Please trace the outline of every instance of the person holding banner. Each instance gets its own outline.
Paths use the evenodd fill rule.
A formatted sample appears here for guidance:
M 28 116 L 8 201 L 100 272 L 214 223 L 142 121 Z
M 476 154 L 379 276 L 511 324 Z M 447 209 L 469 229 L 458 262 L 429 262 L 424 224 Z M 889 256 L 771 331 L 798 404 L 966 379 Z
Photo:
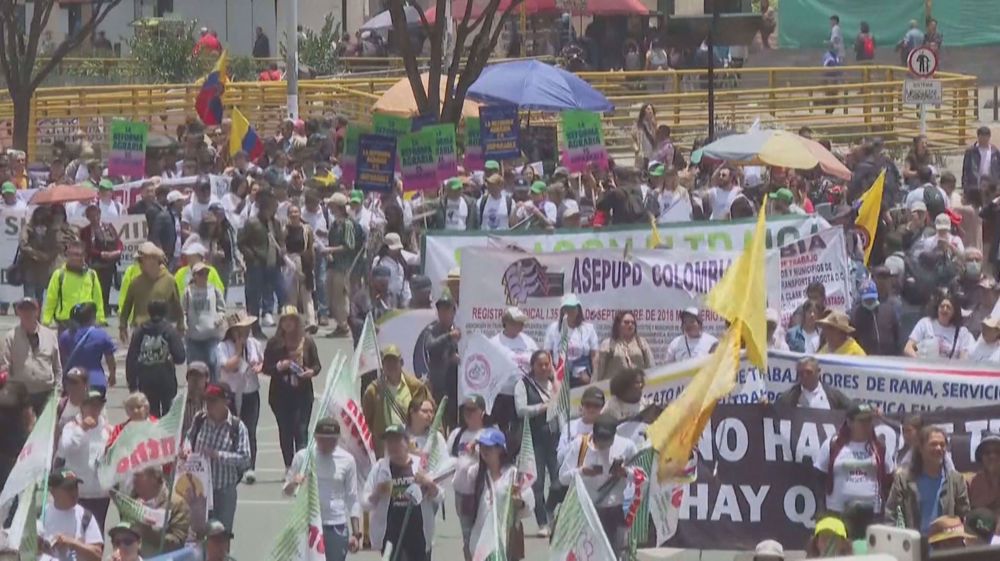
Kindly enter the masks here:
M 547 351 L 537 350 L 531 354 L 529 373 L 517 382 L 514 389 L 514 398 L 515 410 L 520 422 L 530 424 L 536 462 L 537 477 L 532 486 L 536 500 L 534 510 L 539 537 L 549 537 L 549 523 L 554 506 L 554 498 L 560 496 L 562 486 L 559 482 L 559 467 L 557 459 L 557 451 L 559 439 L 559 429 L 548 422 L 546 418 L 550 400 L 555 398 L 556 387 L 553 374 L 551 357 Z M 544 495 L 546 472 L 550 480 L 549 497 L 548 502 Z M 521 431 L 511 429 L 510 434 L 517 434 Z
M 103 489 L 98 479 L 97 465 L 103 455 L 112 432 L 112 428 L 103 414 L 105 399 L 102 393 L 92 390 L 82 404 L 80 414 L 63 429 L 54 455 L 65 468 L 78 476 L 81 487 L 79 491 L 80 503 L 93 514 L 99 528 L 102 533 L 110 501 L 107 490 Z
M 79 503 L 79 487 L 83 482 L 71 469 L 61 469 L 48 475 L 48 488 L 52 499 L 39 523 L 38 532 L 41 544 L 39 561 L 101 561 L 104 543 L 103 532 L 94 514 Z
M 796 364 L 797 381 L 790 389 L 782 393 L 775 401 L 776 405 L 786 407 L 802 407 L 814 409 L 839 410 L 847 410 L 853 405 L 853 401 L 848 398 L 839 390 L 821 381 L 820 366 L 817 359 L 810 356 L 799 358 Z
M 556 358 L 561 353 L 563 322 L 567 325 L 566 348 L 567 373 L 570 374 L 571 387 L 577 387 L 589 384 L 593 375 L 598 356 L 599 342 L 593 323 L 586 321 L 582 305 L 575 294 L 566 294 L 562 298 L 560 306 L 560 319 L 549 325 L 546 331 L 543 348 Z
M 141 503 L 147 508 L 164 512 L 166 528 L 163 527 L 162 521 L 148 520 L 136 520 L 133 528 L 140 536 L 142 543 L 140 550 L 142 555 L 148 557 L 179 550 L 184 547 L 190 527 L 191 515 L 188 503 L 177 492 L 172 492 L 165 481 L 162 467 L 155 466 L 144 469 L 133 474 L 132 483 L 133 498 Z
M 326 561 L 344 561 L 349 553 L 357 553 L 361 543 L 361 504 L 359 500 L 356 462 L 353 456 L 338 445 L 341 432 L 340 424 L 335 417 L 325 417 L 317 421 L 314 431 L 314 448 L 305 448 L 297 452 L 287 473 L 282 492 L 287 496 L 293 495 L 306 478 L 305 470 L 311 454 L 317 482 L 322 521 Z
M 401 561 L 429 561 L 435 533 L 435 510 L 444 497 L 441 488 L 425 473 L 420 470 L 420 457 L 410 453 L 410 445 L 405 428 L 401 425 L 390 425 L 383 430 L 381 438 L 385 454 L 371 469 L 362 493 L 362 503 L 370 515 L 370 535 L 372 547 L 384 554 L 387 545 L 391 542 L 395 557 Z
M 896 468 L 893 456 L 887 452 L 884 444 L 876 435 L 874 428 L 875 410 L 866 403 L 856 403 L 847 411 L 846 419 L 837 434 L 824 442 L 814 462 L 815 468 L 823 473 L 826 492 L 825 509 L 832 512 L 844 514 L 849 504 L 865 504 L 878 516 L 885 514 L 892 517 L 895 505 L 890 504 L 883 508 L 890 479 Z

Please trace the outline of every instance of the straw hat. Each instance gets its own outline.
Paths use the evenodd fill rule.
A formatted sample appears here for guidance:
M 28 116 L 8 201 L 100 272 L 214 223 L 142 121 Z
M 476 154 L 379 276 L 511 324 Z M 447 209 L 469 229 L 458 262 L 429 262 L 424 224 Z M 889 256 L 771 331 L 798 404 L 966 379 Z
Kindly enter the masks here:
M 856 331 L 850 324 L 848 316 L 843 312 L 834 310 L 829 312 L 823 319 L 817 321 L 817 324 L 833 328 L 850 335 Z
M 152 242 L 148 241 L 141 243 L 137 249 L 137 258 L 150 257 L 156 257 L 163 261 L 166 261 L 166 256 L 162 249 L 161 249 Z
M 226 318 L 226 335 L 232 328 L 243 327 L 249 327 L 258 321 L 258 317 L 249 315 L 243 310 L 239 310 L 230 314 Z
M 929 536 L 928 543 L 932 544 L 955 539 L 976 539 L 976 537 L 967 532 L 961 518 L 954 516 L 941 516 L 933 521 L 930 525 L 928 531 Z

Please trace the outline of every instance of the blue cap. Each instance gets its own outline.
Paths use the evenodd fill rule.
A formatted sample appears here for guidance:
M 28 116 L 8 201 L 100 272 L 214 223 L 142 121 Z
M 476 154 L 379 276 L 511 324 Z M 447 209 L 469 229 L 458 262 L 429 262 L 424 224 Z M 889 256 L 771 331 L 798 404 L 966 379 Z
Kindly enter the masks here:
M 504 434 L 499 430 L 495 428 L 485 428 L 479 435 L 477 440 L 480 445 L 485 446 L 499 447 L 506 450 L 506 439 Z
M 873 281 L 868 280 L 863 283 L 861 287 L 861 300 L 875 300 L 879 298 L 877 287 Z

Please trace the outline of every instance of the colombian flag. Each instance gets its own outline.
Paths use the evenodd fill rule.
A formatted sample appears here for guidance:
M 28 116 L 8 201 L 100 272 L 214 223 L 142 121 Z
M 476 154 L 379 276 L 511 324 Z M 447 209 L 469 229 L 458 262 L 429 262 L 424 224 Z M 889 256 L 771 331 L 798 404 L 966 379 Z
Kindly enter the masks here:
M 260 138 L 247 119 L 238 109 L 234 108 L 231 114 L 232 122 L 229 143 L 229 148 L 230 156 L 234 155 L 241 150 L 247 153 L 251 162 L 256 160 L 264 153 L 264 145 Z
M 196 110 L 200 118 L 205 125 L 221 125 L 223 116 L 222 96 L 225 90 L 225 85 L 228 80 L 226 73 L 227 53 L 223 51 L 216 63 L 213 71 L 208 74 L 203 81 L 195 103 Z

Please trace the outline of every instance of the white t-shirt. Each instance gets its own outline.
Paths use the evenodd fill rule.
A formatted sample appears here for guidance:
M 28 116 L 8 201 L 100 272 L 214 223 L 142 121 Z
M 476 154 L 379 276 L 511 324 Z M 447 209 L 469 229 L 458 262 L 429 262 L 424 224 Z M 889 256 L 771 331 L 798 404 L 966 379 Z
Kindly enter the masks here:
M 452 456 L 452 451 L 455 450 L 456 438 L 458 442 L 457 456 L 454 457 L 460 457 L 464 455 L 468 455 L 472 444 L 475 443 L 479 435 L 482 431 L 458 428 L 453 429 L 447 440 L 447 453 Z
M 196 198 L 191 200 L 182 210 L 181 215 L 182 222 L 189 224 L 192 230 L 197 230 L 202 220 L 205 213 L 208 212 L 208 208 L 211 203 L 217 201 L 213 196 L 208 203 L 201 203 Z
M 919 242 L 919 252 L 927 252 L 936 249 L 938 245 L 938 237 L 936 233 L 923 237 Z M 960 236 L 949 233 L 948 242 L 958 254 L 964 253 L 964 244 Z
M 509 230 L 509 223 L 507 210 L 509 198 L 505 193 L 496 198 L 492 197 L 487 194 L 485 197 L 485 204 L 481 203 L 483 210 L 481 218 L 480 229 L 486 231 L 505 230 Z
M 660 211 L 657 222 L 661 224 L 677 222 L 686 222 L 692 220 L 692 208 L 689 195 L 686 189 L 678 186 L 673 190 L 661 189 L 658 196 Z
M 816 354 L 821 346 L 821 332 L 817 329 L 810 333 L 803 330 L 804 340 L 804 354 Z
M 591 352 L 598 350 L 600 343 L 593 324 L 588 322 L 582 322 L 579 326 L 569 329 L 567 335 L 567 359 L 570 364 L 574 364 L 573 373 L 576 374 L 585 370 L 585 366 L 577 362 L 585 357 L 589 357 Z M 553 322 L 546 330 L 543 349 L 548 351 L 553 357 L 557 357 L 560 350 L 561 334 L 558 322 Z M 592 370 L 594 365 L 590 365 Z
M 1000 342 L 987 343 L 981 335 L 969 351 L 968 360 L 978 362 L 1000 364 Z
M 992 150 L 990 145 L 985 148 L 979 147 L 980 158 L 979 177 L 989 177 L 990 173 L 991 156 Z
M 540 209 L 549 224 L 555 225 L 557 221 L 557 209 L 554 203 L 546 200 L 541 202 Z M 514 211 L 515 217 L 515 223 L 521 222 L 534 214 L 532 208 L 536 206 L 532 201 L 526 201 L 523 205 L 519 207 Z M 535 222 L 539 221 L 536 217 Z
M 87 527 L 81 530 L 85 511 L 84 507 L 77 505 L 70 509 L 61 510 L 50 504 L 45 510 L 44 520 L 38 520 L 38 530 L 39 536 L 49 539 L 61 534 L 81 540 L 87 545 L 104 544 L 103 538 L 95 518 L 91 516 Z M 53 555 L 41 554 L 39 559 L 45 561 L 76 561 L 77 557 L 76 553 L 67 547 L 60 547 Z
M 323 525 L 336 525 L 347 524 L 351 517 L 361 518 L 361 506 L 359 498 L 356 463 L 352 455 L 338 446 L 333 450 L 332 454 L 324 454 L 316 450 L 313 458 Z M 298 450 L 293 458 L 290 475 L 302 473 L 309 449 Z
M 724 220 L 729 218 L 731 205 L 738 197 L 741 193 L 741 189 L 735 186 L 728 190 L 724 190 L 718 187 L 711 187 L 709 190 L 709 196 L 712 212 L 710 220 Z
M 910 191 L 907 195 L 905 201 L 905 205 L 908 209 L 912 203 L 916 201 L 924 202 L 924 186 L 919 186 Z M 950 199 L 946 192 L 939 186 L 937 188 L 940 193 L 946 208 L 950 208 Z
M 320 249 L 327 247 L 328 240 L 329 226 L 325 213 L 320 209 L 315 213 L 307 210 L 303 206 L 302 213 L 302 220 L 310 226 L 315 234 L 314 238 L 315 248 Z
M 849 502 L 859 502 L 872 505 L 876 513 L 883 511 L 878 482 L 879 477 L 874 449 L 870 449 L 867 442 L 848 442 L 839 452 L 833 463 L 833 481 L 832 492 L 827 495 L 827 508 L 834 511 L 843 512 Z M 813 465 L 819 470 L 827 474 L 830 461 L 830 449 L 833 438 L 825 440 Z M 895 464 L 891 454 L 886 454 L 884 472 L 889 473 L 895 472 Z
M 532 353 L 538 349 L 537 343 L 529 336 L 522 331 L 515 338 L 507 338 L 502 331 L 495 335 L 491 340 L 507 349 L 509 351 L 521 370 L 525 373 L 530 372 L 530 358 Z
M 470 210 L 464 197 L 459 197 L 456 199 L 446 199 L 445 204 L 445 230 L 457 230 L 462 231 L 466 230 L 466 221 Z
M 216 364 L 218 364 L 221 381 L 226 382 L 234 394 L 238 395 L 246 393 L 252 393 L 259 390 L 260 386 L 258 375 L 252 372 L 251 365 L 263 361 L 263 347 L 257 339 L 251 337 L 246 341 L 245 352 L 236 369 L 232 371 L 223 368 L 222 364 L 235 355 L 235 343 L 230 340 L 221 341 L 216 347 Z
M 678 362 L 692 358 L 710 355 L 712 349 L 718 342 L 718 338 L 706 333 L 702 333 L 699 337 L 693 338 L 682 334 L 673 339 L 668 346 L 665 359 L 666 363 Z
M 959 359 L 960 352 L 967 351 L 976 343 L 970 332 L 964 327 L 959 328 L 956 339 L 956 328 L 952 326 L 942 326 L 936 318 L 924 317 L 918 321 L 908 339 L 916 344 L 920 356 L 926 358 L 950 358 Z
M 828 399 L 822 384 L 818 384 L 815 390 L 809 390 L 805 387 L 801 387 L 801 395 L 797 406 L 805 408 L 830 410 L 830 406 Z

